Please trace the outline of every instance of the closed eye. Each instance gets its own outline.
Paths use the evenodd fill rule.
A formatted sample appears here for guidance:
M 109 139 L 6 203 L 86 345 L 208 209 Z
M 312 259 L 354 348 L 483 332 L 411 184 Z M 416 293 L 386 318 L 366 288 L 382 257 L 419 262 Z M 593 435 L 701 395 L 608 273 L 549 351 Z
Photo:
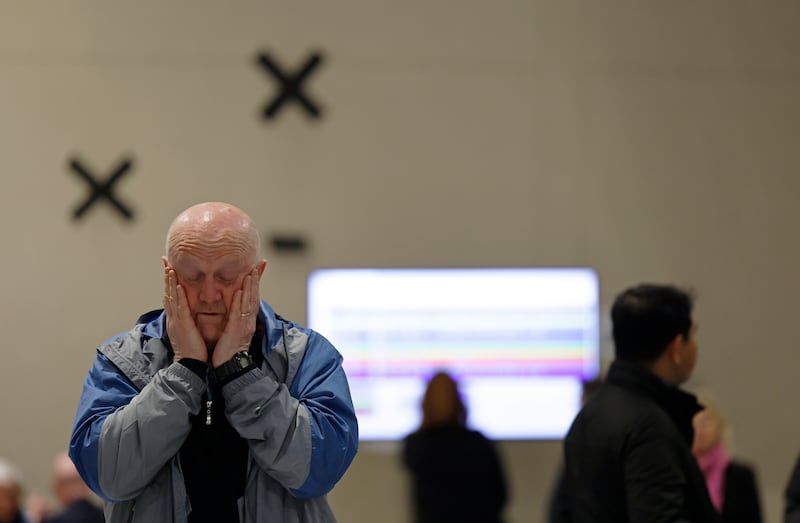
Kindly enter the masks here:
M 184 280 L 188 283 L 194 284 L 199 283 L 202 279 L 202 275 L 190 275 L 192 276 L 184 277 Z

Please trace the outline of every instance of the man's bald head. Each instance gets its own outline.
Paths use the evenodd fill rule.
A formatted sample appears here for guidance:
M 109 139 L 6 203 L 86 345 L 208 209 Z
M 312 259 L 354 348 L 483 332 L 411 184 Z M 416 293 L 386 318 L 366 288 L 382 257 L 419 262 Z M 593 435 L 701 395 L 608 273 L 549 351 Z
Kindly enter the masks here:
M 55 496 L 65 508 L 76 501 L 89 498 L 91 495 L 88 486 L 84 483 L 71 459 L 69 458 L 68 453 L 65 451 L 56 455 L 53 461 L 52 484 L 52 489 Z
M 78 478 L 79 474 L 74 464 L 66 451 L 58 453 L 53 461 L 53 476 L 60 479 L 69 479 Z
M 246 213 L 237 207 L 223 202 L 205 202 L 190 207 L 179 214 L 172 223 L 168 231 L 166 243 L 166 258 L 172 266 L 175 256 L 182 251 L 206 251 L 212 253 L 222 247 L 239 251 L 243 254 L 251 254 L 254 262 L 258 259 L 260 247 L 260 237 L 254 222 Z

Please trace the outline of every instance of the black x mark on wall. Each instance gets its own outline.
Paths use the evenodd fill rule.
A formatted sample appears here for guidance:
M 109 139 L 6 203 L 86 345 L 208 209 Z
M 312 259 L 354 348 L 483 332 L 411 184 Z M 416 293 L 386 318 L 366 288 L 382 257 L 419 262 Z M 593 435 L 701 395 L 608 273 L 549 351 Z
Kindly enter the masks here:
M 321 107 L 303 91 L 303 84 L 311 73 L 320 65 L 323 56 L 319 53 L 312 53 L 301 68 L 292 74 L 283 71 L 274 58 L 267 53 L 260 53 L 258 57 L 258 62 L 270 75 L 276 79 L 279 85 L 279 90 L 275 97 L 263 108 L 263 117 L 268 120 L 274 119 L 285 104 L 292 101 L 300 105 L 311 118 L 317 119 L 321 117 Z
M 88 184 L 90 193 L 86 200 L 76 207 L 73 213 L 73 220 L 80 220 L 90 208 L 98 201 L 105 200 L 127 220 L 133 220 L 134 212 L 113 193 L 114 184 L 130 171 L 133 163 L 131 159 L 124 159 L 105 180 L 101 180 L 90 171 L 81 160 L 74 158 L 69 159 L 68 165 L 71 170 Z

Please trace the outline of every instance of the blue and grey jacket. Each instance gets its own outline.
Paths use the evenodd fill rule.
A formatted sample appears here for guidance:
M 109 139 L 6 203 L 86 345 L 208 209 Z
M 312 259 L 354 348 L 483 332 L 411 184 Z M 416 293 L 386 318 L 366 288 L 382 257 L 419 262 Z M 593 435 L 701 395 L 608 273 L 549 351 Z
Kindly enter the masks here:
M 325 496 L 342 476 L 356 455 L 358 436 L 357 422 L 340 354 L 322 335 L 277 316 L 267 303 L 262 300 L 258 319 L 265 324 L 262 365 L 222 386 L 226 416 L 238 433 L 249 442 L 249 454 L 245 493 L 239 501 L 240 522 L 335 522 Z M 105 500 L 105 514 L 108 522 L 185 522 L 191 510 L 182 475 L 178 453 L 191 428 L 190 415 L 198 414 L 207 383 L 185 366 L 171 361 L 171 352 L 165 343 L 165 314 L 159 311 L 142 317 L 132 330 L 102 344 L 85 381 L 70 442 L 70 455 L 87 484 Z

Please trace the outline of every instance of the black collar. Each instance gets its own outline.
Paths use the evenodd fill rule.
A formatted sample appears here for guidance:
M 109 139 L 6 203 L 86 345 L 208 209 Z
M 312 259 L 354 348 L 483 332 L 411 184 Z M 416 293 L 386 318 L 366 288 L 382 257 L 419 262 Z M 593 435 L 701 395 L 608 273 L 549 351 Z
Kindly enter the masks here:
M 692 417 L 703 408 L 698 402 L 696 396 L 663 381 L 645 367 L 634 362 L 623 360 L 615 360 L 610 367 L 607 378 L 608 383 L 648 396 L 658 404 L 671 418 L 689 445 L 691 445 L 694 434 L 692 423 Z

